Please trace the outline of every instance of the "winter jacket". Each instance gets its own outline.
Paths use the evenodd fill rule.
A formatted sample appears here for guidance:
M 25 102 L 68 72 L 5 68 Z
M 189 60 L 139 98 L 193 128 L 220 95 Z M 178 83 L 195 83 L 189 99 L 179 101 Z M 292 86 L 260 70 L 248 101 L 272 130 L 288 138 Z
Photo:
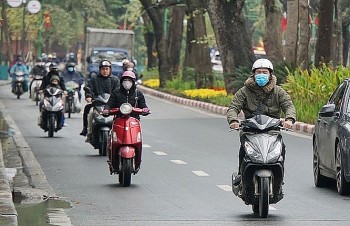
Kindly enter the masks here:
M 85 95 L 86 98 L 93 98 L 98 96 L 99 95 L 106 93 L 110 94 L 112 91 L 113 90 L 119 88 L 120 85 L 118 77 L 112 76 L 105 77 L 99 74 L 99 75 L 96 76 L 92 76 L 88 84 L 86 86 L 90 88 L 90 92 L 86 90 Z
M 290 95 L 281 87 L 276 84 L 277 80 L 275 76 L 271 74 L 271 78 L 267 85 L 263 87 L 259 87 L 256 83 L 254 79 L 254 75 L 251 75 L 245 82 L 244 86 L 238 90 L 235 94 L 227 111 L 227 120 L 229 124 L 233 123 L 235 121 L 239 122 L 238 115 L 242 109 L 246 119 L 252 117 L 256 114 L 258 109 L 262 109 L 262 113 L 271 116 L 269 117 L 280 118 L 281 116 L 281 111 L 283 111 L 286 119 L 291 119 L 294 123 L 296 119 L 296 111 L 291 99 Z
M 129 91 L 125 90 L 123 86 L 122 85 L 118 88 L 113 90 L 109 99 L 107 103 L 104 108 L 104 109 L 109 110 L 113 108 L 118 108 L 124 103 L 130 103 L 133 107 L 142 108 L 148 108 L 146 104 L 145 98 L 142 92 L 141 91 L 136 89 L 135 83 Z M 139 119 L 139 115 L 135 114 L 131 114 L 132 117 Z M 121 83 L 123 79 L 122 78 L 120 82 Z
M 50 83 L 50 81 L 51 77 L 55 75 L 59 76 L 60 80 L 60 83 L 59 84 L 61 88 L 65 91 L 66 89 L 64 82 L 64 81 L 63 77 L 59 75 L 59 72 L 55 71 L 49 71 L 47 75 L 43 77 L 42 83 L 40 87 L 40 90 L 44 90 Z

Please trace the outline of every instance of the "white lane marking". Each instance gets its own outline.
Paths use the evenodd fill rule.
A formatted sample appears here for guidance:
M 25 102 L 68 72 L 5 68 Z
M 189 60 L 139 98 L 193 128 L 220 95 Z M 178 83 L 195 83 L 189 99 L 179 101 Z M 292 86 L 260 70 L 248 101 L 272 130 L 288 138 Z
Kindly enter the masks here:
M 278 210 L 270 205 L 269 206 L 269 210 L 277 211 L 275 210 Z
M 155 151 L 152 153 L 155 153 L 157 155 L 163 156 L 167 155 L 167 153 L 160 151 Z
M 187 164 L 187 163 L 181 160 L 169 160 L 172 162 L 176 164 L 183 165 Z
M 198 176 L 210 176 L 208 174 L 202 171 L 191 171 Z
M 228 185 L 215 185 L 218 187 L 223 190 L 227 192 L 232 192 L 232 187 Z
M 152 146 L 145 144 L 143 144 L 142 147 L 146 148 L 150 148 Z

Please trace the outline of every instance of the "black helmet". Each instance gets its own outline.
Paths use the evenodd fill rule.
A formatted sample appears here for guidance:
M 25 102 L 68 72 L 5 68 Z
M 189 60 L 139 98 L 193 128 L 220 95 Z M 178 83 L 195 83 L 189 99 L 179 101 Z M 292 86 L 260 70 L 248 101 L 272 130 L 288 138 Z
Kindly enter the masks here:
M 58 69 L 58 65 L 56 63 L 52 62 L 49 66 L 49 71 L 57 71 Z
M 102 60 L 99 65 L 99 69 L 101 69 L 103 67 L 110 67 L 111 69 L 111 65 L 112 65 L 110 61 L 106 60 Z
M 75 67 L 77 65 L 73 62 L 68 62 L 66 66 L 67 67 Z

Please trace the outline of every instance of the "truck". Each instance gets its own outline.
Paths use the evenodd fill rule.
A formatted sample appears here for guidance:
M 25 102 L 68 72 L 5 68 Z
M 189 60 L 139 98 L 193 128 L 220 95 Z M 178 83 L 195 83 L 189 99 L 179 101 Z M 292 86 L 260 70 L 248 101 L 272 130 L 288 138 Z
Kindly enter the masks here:
M 106 29 L 87 27 L 87 31 L 86 33 L 85 40 L 84 59 L 86 59 L 83 71 L 88 81 L 92 75 L 97 75 L 99 72 L 99 64 L 102 60 L 106 59 L 112 62 L 112 75 L 118 76 L 122 70 L 122 61 L 125 59 L 131 59 L 134 55 L 134 33 L 132 30 Z

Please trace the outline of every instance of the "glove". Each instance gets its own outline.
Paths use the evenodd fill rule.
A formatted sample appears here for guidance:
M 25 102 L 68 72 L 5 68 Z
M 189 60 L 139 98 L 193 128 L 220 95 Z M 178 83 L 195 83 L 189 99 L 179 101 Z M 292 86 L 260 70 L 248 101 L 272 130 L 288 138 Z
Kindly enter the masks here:
M 145 116 L 149 114 L 150 114 L 150 109 L 148 108 L 143 108 L 142 111 L 142 115 Z
M 104 117 L 108 117 L 109 115 L 109 110 L 104 110 L 103 109 L 102 114 Z

